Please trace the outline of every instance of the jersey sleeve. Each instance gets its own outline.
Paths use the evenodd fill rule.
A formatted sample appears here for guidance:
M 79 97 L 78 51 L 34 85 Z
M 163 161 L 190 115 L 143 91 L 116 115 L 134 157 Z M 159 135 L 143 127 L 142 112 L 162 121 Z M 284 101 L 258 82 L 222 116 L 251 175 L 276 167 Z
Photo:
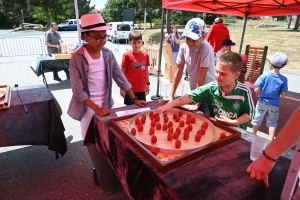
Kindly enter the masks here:
M 192 91 L 187 94 L 187 95 L 195 104 L 208 98 L 207 96 L 209 88 L 210 87 L 206 87 L 206 85 L 199 87 Z

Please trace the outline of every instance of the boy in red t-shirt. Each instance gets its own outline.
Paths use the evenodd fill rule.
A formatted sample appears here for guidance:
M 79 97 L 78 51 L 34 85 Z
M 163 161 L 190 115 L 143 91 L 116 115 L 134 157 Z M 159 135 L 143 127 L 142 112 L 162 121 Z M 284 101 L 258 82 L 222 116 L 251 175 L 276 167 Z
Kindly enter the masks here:
M 146 100 L 146 95 L 148 95 L 150 90 L 150 84 L 149 79 L 148 66 L 150 66 L 149 57 L 148 52 L 140 50 L 143 44 L 142 38 L 142 34 L 138 31 L 135 30 L 130 32 L 129 37 L 129 43 L 132 47 L 132 49 L 123 54 L 123 60 L 122 58 L 121 68 L 128 81 L 132 86 L 132 90 L 137 98 L 140 100 Z M 135 99 L 131 99 L 123 90 L 120 91 L 121 96 L 124 97 L 124 105 L 131 105 Z

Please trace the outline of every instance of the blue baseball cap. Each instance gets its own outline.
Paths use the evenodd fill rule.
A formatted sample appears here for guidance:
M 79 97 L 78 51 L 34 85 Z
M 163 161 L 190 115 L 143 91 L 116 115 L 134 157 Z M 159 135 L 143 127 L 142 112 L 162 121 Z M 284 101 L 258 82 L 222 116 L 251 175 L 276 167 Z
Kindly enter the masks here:
M 188 37 L 196 41 L 200 39 L 200 38 L 206 34 L 206 29 L 207 27 L 205 23 L 202 19 L 198 18 L 194 18 L 190 20 L 189 20 L 186 25 L 183 34 L 182 33 L 181 37 Z

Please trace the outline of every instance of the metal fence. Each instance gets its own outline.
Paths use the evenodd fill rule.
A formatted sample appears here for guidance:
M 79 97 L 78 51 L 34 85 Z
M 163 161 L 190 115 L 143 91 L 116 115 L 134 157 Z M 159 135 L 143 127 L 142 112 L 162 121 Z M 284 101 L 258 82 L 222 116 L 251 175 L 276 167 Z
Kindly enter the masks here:
M 45 56 L 49 53 L 47 51 L 47 47 L 45 44 L 44 38 L 34 37 L 21 37 L 17 38 L 0 38 L 0 57 L 26 56 L 33 55 Z M 70 46 L 74 46 L 78 45 L 78 37 L 61 37 L 62 41 L 66 44 L 70 44 Z M 105 47 L 109 48 L 111 51 L 115 52 L 119 51 L 119 41 L 115 42 L 117 43 L 112 43 L 107 41 L 105 45 Z
M 34 37 L 21 37 L 17 38 L 0 38 L 0 57 L 26 56 L 33 55 L 45 56 L 48 54 L 47 51 L 47 47 L 45 44 L 44 38 Z M 76 47 L 78 44 L 78 37 L 61 37 L 62 41 L 66 44 L 68 44 L 71 46 Z M 114 43 L 107 41 L 105 45 L 105 46 L 115 53 L 119 51 L 120 49 L 120 41 L 118 40 Z M 153 38 L 149 37 L 144 39 L 146 44 L 150 46 L 152 45 L 152 39 Z M 127 42 L 128 42 L 126 39 L 126 50 L 130 49 L 130 47 Z

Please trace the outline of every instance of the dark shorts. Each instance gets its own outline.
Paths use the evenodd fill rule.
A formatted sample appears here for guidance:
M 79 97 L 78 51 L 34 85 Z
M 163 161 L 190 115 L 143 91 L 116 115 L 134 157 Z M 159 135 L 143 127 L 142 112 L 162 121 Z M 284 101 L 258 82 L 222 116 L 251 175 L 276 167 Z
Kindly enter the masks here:
M 137 96 L 138 100 L 145 100 L 146 102 L 146 92 L 134 92 L 135 96 Z M 124 100 L 124 104 L 126 105 L 130 105 L 134 104 L 131 99 L 129 95 L 126 93 Z

